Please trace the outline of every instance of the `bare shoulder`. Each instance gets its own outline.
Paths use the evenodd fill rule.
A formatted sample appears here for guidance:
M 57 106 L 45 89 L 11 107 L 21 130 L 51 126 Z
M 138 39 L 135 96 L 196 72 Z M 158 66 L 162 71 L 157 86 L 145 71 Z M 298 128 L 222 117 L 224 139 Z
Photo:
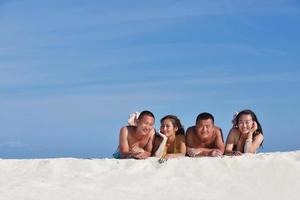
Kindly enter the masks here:
M 214 126 L 214 131 L 216 135 L 221 135 L 222 133 L 222 131 L 220 127 L 216 126 Z
M 121 134 L 123 134 L 128 133 L 128 129 L 127 126 L 123 126 L 122 128 L 121 126 L 120 133 Z
M 193 127 L 189 127 L 186 132 L 185 141 L 187 146 L 192 148 L 194 146 L 195 138 L 194 139 L 195 135 L 195 126 L 191 126 Z
M 176 135 L 176 139 L 178 139 L 178 141 L 186 143 L 185 142 L 185 135 L 179 134 L 180 135 Z
M 256 135 L 254 139 L 257 140 L 258 140 L 262 141 L 264 138 L 263 134 L 259 133 L 260 134 Z
M 186 134 L 187 136 L 191 134 L 194 134 L 195 132 L 195 126 L 192 126 L 188 128 L 186 132 Z
M 237 128 L 231 128 L 231 130 L 229 132 L 228 136 L 233 137 L 238 137 L 239 136 L 239 132 Z
M 120 135 L 124 135 L 122 136 L 127 135 L 125 136 L 129 135 L 135 131 L 135 127 L 133 126 L 125 126 L 121 128 L 120 131 Z

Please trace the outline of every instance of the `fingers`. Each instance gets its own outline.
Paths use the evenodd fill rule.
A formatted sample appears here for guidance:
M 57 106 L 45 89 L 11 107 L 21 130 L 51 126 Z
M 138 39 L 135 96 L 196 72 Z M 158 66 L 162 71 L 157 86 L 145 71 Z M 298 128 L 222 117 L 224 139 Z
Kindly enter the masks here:
M 168 156 L 166 155 L 162 156 L 158 161 L 160 163 L 166 162 L 168 160 Z
M 131 152 L 134 153 L 143 153 L 144 151 L 145 150 L 137 146 L 133 146 L 131 149 Z
M 167 139 L 167 136 L 163 134 L 160 132 L 159 133 L 159 134 L 162 138 Z
M 239 151 L 234 151 L 232 155 L 237 156 L 241 156 L 243 154 Z
M 161 164 L 167 161 L 166 159 L 161 158 L 157 161 Z
M 196 150 L 198 149 L 188 148 L 188 155 L 191 157 L 196 157 L 196 155 L 200 152 Z
M 218 149 L 212 151 L 212 156 L 214 157 L 218 157 L 223 155 L 222 151 Z
M 254 121 L 254 127 L 256 131 L 258 127 L 258 125 L 256 121 Z
M 137 153 L 134 157 L 138 159 L 145 159 L 149 157 L 150 157 L 150 153 L 149 155 L 148 152 L 144 151 L 146 152 L 141 152 Z
M 258 126 L 256 121 L 255 122 L 254 120 L 253 125 L 251 129 L 253 133 L 254 132 L 257 130 Z

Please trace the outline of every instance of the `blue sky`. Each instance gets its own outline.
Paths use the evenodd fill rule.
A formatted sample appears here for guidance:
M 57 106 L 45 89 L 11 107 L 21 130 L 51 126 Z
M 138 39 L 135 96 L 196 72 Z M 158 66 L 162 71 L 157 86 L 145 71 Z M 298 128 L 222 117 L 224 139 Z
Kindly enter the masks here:
M 299 116 L 300 105 L 300 2 L 296 0 L 247 0 L 243 1 L 191 0 L 186 1 L 170 0 L 135 1 L 127 0 L 110 1 L 48 0 L 0 0 L 0 158 L 90 157 L 110 157 L 117 146 L 119 130 L 125 124 L 130 113 L 147 109 L 152 111 L 156 116 L 156 128 L 159 128 L 159 119 L 168 114 L 175 114 L 180 118 L 186 128 L 193 125 L 196 117 L 201 112 L 210 112 L 215 116 L 216 124 L 223 129 L 225 138 L 231 126 L 231 119 L 234 112 L 250 107 L 257 114 L 265 133 L 265 140 L 262 152 L 300 150 Z

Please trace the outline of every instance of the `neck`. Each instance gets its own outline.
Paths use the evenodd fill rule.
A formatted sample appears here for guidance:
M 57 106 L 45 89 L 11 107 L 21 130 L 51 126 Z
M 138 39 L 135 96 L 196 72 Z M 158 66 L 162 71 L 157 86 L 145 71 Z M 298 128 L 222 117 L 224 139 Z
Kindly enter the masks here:
M 240 132 L 241 134 L 240 135 L 240 139 L 246 140 L 248 138 L 248 134 L 250 133 L 244 133 Z
M 197 137 L 198 137 L 200 142 L 203 143 L 209 143 L 210 142 L 212 137 L 211 136 L 203 137 L 197 135 Z
M 173 135 L 169 136 L 167 141 L 169 142 L 167 143 L 173 143 L 175 141 L 176 135 Z
M 142 134 L 144 133 L 142 133 L 136 129 L 136 131 L 134 133 L 134 138 L 138 140 L 139 140 L 145 137 L 146 136 Z

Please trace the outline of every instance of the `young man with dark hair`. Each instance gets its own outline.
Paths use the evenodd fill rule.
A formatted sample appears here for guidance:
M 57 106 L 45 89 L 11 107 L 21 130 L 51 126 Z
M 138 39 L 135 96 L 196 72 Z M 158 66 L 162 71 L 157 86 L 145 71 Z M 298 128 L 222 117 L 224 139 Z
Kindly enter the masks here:
M 222 131 L 220 128 L 214 125 L 214 116 L 209 113 L 203 112 L 205 113 L 200 113 L 197 117 L 196 121 L 196 125 L 188 128 L 186 134 L 187 155 L 191 157 L 208 156 L 220 156 L 224 154 L 224 149 L 225 149 Z
M 145 159 L 151 156 L 151 152 L 153 147 L 153 141 L 155 132 L 154 125 L 155 119 L 153 113 L 149 111 L 142 111 L 139 115 L 136 122 L 136 126 L 130 126 L 132 125 L 122 127 L 120 131 L 119 140 L 119 144 L 118 153 L 115 153 L 114 156 L 116 158 L 126 158 Z

